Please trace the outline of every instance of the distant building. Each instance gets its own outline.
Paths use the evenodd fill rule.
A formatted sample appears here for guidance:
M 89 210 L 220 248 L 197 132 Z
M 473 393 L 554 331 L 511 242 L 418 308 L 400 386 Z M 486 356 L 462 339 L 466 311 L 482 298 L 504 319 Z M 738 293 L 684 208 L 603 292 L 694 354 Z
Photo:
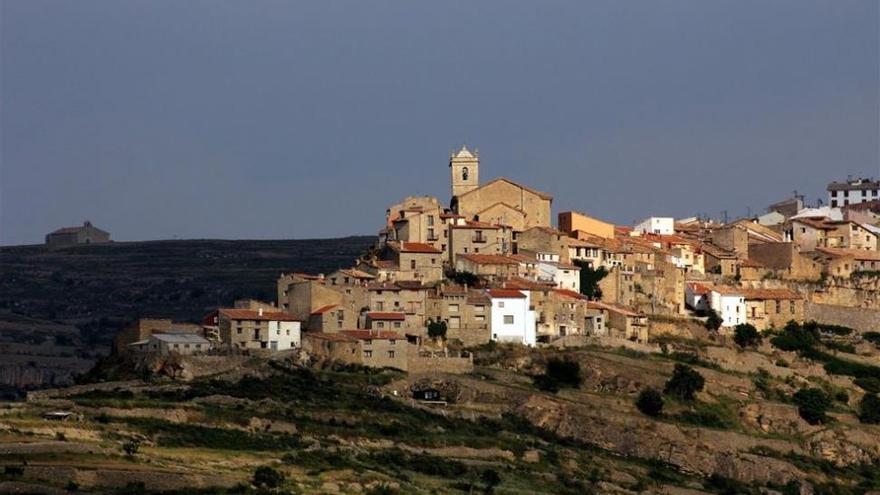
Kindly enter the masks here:
M 221 308 L 217 312 L 220 341 L 228 348 L 245 349 L 265 349 L 277 351 L 300 347 L 301 341 L 301 322 L 294 317 L 286 313 L 265 311 L 261 308 L 256 310 L 234 309 Z
M 170 332 L 166 333 L 154 333 L 147 339 L 129 344 L 129 348 L 144 353 L 153 353 L 165 356 L 172 354 L 188 355 L 201 354 L 210 351 L 212 346 L 210 342 L 202 336 L 188 332 Z
M 848 180 L 845 182 L 833 182 L 829 184 L 827 188 L 829 195 L 829 205 L 833 208 L 880 199 L 880 181 L 876 181 L 872 179 L 859 178 L 854 180 Z
M 643 233 L 649 233 L 667 235 L 671 235 L 675 233 L 674 226 L 674 219 L 670 217 L 649 217 L 634 226 L 634 230 Z
M 83 226 L 61 228 L 46 235 L 45 241 L 48 246 L 56 247 L 77 245 L 107 243 L 110 242 L 110 233 L 93 226 L 90 221 L 85 221 Z
M 201 333 L 201 328 L 196 324 L 174 322 L 170 319 L 164 318 L 141 318 L 131 324 L 118 333 L 114 339 L 113 349 L 116 354 L 123 354 L 133 349 L 131 345 L 137 343 L 144 344 L 153 334 L 164 333 L 186 333 L 196 335 Z
M 795 197 L 783 200 L 768 206 L 767 213 L 777 213 L 786 218 L 789 218 L 797 214 L 804 207 L 802 198 L 796 195 Z

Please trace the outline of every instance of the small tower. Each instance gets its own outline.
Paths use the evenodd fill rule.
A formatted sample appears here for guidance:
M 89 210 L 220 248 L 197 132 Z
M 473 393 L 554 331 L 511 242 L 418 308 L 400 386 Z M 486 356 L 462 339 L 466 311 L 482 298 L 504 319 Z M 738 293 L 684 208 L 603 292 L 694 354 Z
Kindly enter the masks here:
M 478 151 L 471 152 L 464 144 L 459 151 L 451 154 L 449 165 L 451 173 L 452 196 L 456 197 L 479 187 L 479 156 Z

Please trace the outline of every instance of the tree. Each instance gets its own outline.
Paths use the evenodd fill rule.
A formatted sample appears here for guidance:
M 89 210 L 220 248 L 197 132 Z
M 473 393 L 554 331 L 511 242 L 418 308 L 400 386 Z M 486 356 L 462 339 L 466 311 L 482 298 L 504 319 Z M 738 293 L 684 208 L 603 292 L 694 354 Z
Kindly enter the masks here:
M 762 342 L 762 337 L 755 327 L 753 325 L 746 323 L 736 325 L 734 332 L 734 340 L 737 345 L 742 348 L 751 347 L 757 347 Z
M 655 418 L 661 414 L 664 404 L 662 396 L 658 391 L 652 388 L 648 388 L 641 391 L 636 401 L 636 407 L 644 414 Z
M 453 269 L 446 272 L 446 277 L 451 280 L 460 285 L 474 286 L 478 285 L 480 281 L 479 277 L 475 274 L 470 272 L 464 271 L 458 271 Z
M 831 398 L 822 390 L 818 388 L 806 388 L 800 390 L 793 395 L 794 402 L 798 407 L 798 413 L 804 420 L 813 425 L 827 422 L 828 419 L 825 413 L 832 404 Z
M 261 466 L 255 470 L 252 481 L 255 486 L 259 488 L 270 488 L 268 489 L 276 488 L 282 485 L 285 480 L 285 476 L 277 470 L 268 466 Z
M 722 319 L 714 309 L 709 308 L 706 313 L 708 318 L 705 323 L 705 327 L 710 331 L 718 331 L 723 323 Z
M 664 393 L 676 396 L 684 400 L 692 401 L 695 397 L 696 393 L 702 390 L 705 384 L 705 380 L 699 373 L 689 366 L 677 362 L 674 369 L 673 375 L 666 384 L 664 389 Z
M 492 493 L 497 486 L 502 482 L 501 478 L 499 474 L 496 470 L 490 468 L 486 468 L 481 474 L 481 479 L 485 486 L 485 493 Z
M 562 388 L 576 388 L 580 386 L 582 382 L 582 376 L 579 362 L 570 359 L 550 358 L 547 363 L 545 373 L 534 378 L 535 386 L 545 391 L 556 392 Z
M 138 439 L 133 439 L 122 444 L 122 449 L 125 454 L 129 457 L 133 457 L 139 450 L 140 442 Z
M 880 397 L 876 394 L 866 394 L 861 400 L 859 408 L 859 419 L 862 423 L 871 424 L 880 424 Z
M 601 266 L 595 270 L 589 261 L 585 260 L 573 260 L 573 263 L 580 268 L 579 274 L 580 276 L 580 292 L 589 298 L 595 300 L 601 299 L 602 294 L 598 284 L 608 273 L 607 269 Z
M 447 326 L 446 322 L 442 321 L 429 321 L 427 328 L 428 335 L 432 338 L 436 339 L 439 338 L 445 340 L 447 332 Z

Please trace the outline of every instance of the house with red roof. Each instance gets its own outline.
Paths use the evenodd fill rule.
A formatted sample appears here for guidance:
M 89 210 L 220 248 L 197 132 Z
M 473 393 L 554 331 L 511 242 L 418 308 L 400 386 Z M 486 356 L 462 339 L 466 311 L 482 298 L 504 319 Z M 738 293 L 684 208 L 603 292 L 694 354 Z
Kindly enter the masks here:
M 301 322 L 288 313 L 267 311 L 261 307 L 255 310 L 222 308 L 217 311 L 217 315 L 221 344 L 228 349 L 240 349 L 280 351 L 300 347 L 301 341 Z

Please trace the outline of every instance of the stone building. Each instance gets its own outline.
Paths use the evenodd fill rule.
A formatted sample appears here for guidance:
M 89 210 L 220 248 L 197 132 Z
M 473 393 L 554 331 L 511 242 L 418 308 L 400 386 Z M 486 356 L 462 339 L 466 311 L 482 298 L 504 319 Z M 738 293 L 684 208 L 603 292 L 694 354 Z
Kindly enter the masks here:
M 264 349 L 276 351 L 299 347 L 301 342 L 301 322 L 287 313 L 265 311 L 261 308 L 257 310 L 233 309 L 222 308 L 217 311 L 220 341 L 228 349 Z
M 398 268 L 396 280 L 403 281 L 418 281 L 424 283 L 434 282 L 443 279 L 444 274 L 443 263 L 443 252 L 427 243 L 405 242 L 389 242 L 383 248 L 379 256 L 382 260 L 394 262 Z
M 427 298 L 428 305 L 427 320 L 447 322 L 447 340 L 459 340 L 466 346 L 479 345 L 490 341 L 489 322 L 489 315 L 490 301 L 481 291 L 473 290 L 460 286 L 443 284 Z
M 462 219 L 457 219 L 456 221 L 448 223 L 446 230 L 448 234 L 448 260 L 451 265 L 455 266 L 457 254 L 492 254 L 499 255 L 510 254 L 512 247 L 512 231 L 510 227 L 490 224 L 485 222 L 469 221 Z
M 130 350 L 130 345 L 137 342 L 146 342 L 153 334 L 160 333 L 180 333 L 201 334 L 201 327 L 195 324 L 174 322 L 170 319 L 166 318 L 141 318 L 126 327 L 117 334 L 114 339 L 113 348 L 114 353 L 119 354 L 124 354 Z
M 78 245 L 97 244 L 110 242 L 110 234 L 107 232 L 94 226 L 90 221 L 85 221 L 82 226 L 71 227 L 67 227 L 56 230 L 46 235 L 45 240 L 46 245 L 53 247 L 60 247 Z
M 552 196 L 527 187 L 505 178 L 495 179 L 483 185 L 479 185 L 479 155 L 463 147 L 459 151 L 451 155 L 449 165 L 451 174 L 452 198 L 450 206 L 453 213 L 461 215 L 468 220 L 476 220 L 493 224 L 507 225 L 519 231 L 535 226 L 550 226 Z

